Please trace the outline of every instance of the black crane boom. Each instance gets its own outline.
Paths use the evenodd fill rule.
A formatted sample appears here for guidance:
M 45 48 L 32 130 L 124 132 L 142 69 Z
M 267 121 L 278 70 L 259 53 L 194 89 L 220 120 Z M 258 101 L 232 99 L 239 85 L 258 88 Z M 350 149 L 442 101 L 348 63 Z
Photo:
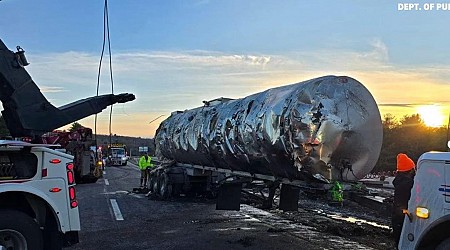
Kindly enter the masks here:
M 31 137 L 35 138 L 53 130 L 81 119 L 100 112 L 110 105 L 117 103 L 123 103 L 134 100 L 135 96 L 129 93 L 117 94 L 119 95 L 109 94 L 90 97 L 73 102 L 60 107 L 56 107 L 49 102 L 44 96 L 24 67 L 28 64 L 23 51 L 19 46 L 16 53 L 8 49 L 0 38 L 0 100 L 3 105 L 2 115 L 10 132 L 13 137 Z

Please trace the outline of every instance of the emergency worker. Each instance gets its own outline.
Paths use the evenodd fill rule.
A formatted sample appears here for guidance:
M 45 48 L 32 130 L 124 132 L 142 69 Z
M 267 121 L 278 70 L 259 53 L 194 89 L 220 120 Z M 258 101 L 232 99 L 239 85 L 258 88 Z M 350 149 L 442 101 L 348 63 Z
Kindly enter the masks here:
M 151 162 L 151 158 L 148 154 L 148 152 L 144 152 L 146 153 L 140 158 L 139 163 L 139 169 L 141 170 L 140 187 L 147 187 L 148 172 L 148 168 L 154 167 L 153 166 L 153 164 Z
M 409 200 L 411 195 L 411 190 L 414 183 L 415 169 L 415 165 L 413 161 L 407 155 L 403 153 L 399 153 L 397 156 L 397 172 L 396 176 L 393 181 L 393 184 L 395 189 L 393 207 L 392 216 L 392 220 L 393 236 L 396 242 L 396 246 L 398 246 L 405 215 L 403 213 L 403 209 L 407 209 Z

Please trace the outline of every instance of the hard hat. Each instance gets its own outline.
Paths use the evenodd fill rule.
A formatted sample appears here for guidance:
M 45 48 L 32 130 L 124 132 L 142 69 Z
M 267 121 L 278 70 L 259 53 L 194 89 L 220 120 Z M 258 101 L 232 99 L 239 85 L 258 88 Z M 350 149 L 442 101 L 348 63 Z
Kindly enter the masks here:
M 397 156 L 397 171 L 400 172 L 404 172 L 412 170 L 415 166 L 414 162 L 405 154 L 401 153 L 400 152 Z

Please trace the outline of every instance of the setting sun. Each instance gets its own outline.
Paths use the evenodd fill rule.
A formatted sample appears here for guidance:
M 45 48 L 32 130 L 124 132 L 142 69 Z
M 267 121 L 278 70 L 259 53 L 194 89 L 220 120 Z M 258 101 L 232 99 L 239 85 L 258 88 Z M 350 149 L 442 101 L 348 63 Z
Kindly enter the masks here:
M 422 106 L 418 106 L 417 111 L 425 124 L 426 125 L 430 127 L 440 127 L 446 124 L 446 116 L 443 111 L 441 106 L 435 105 L 426 105 Z

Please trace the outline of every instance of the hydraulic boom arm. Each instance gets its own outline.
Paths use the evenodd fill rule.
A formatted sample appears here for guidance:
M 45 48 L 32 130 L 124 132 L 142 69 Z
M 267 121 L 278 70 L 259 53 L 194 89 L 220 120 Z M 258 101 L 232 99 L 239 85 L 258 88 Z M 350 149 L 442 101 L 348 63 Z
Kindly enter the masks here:
M 21 137 L 23 136 L 36 137 L 53 130 L 78 120 L 100 112 L 108 106 L 117 103 L 124 103 L 135 99 L 134 94 L 125 93 L 117 95 L 111 94 L 96 96 L 76 101 L 60 107 L 53 106 L 43 95 L 38 87 L 24 68 L 28 63 L 21 48 L 17 47 L 17 52 L 10 51 L 0 38 L 0 99 L 3 105 L 2 115 L 10 132 L 13 137 Z

